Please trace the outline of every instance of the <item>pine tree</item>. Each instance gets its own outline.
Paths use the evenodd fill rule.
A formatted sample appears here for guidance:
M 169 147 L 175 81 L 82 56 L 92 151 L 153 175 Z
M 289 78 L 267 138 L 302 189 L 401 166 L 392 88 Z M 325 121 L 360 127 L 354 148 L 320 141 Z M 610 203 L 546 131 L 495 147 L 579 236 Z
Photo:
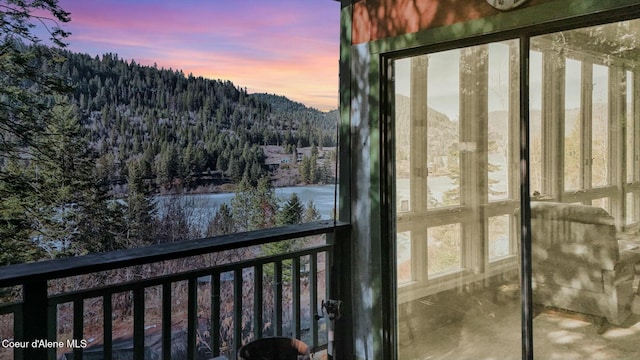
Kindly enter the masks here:
M 57 98 L 57 105 L 52 107 L 50 120 L 43 142 L 47 149 L 47 155 L 37 163 L 36 176 L 37 191 L 42 197 L 40 203 L 37 230 L 41 245 L 53 244 L 52 249 L 59 248 L 62 253 L 70 255 L 78 255 L 86 252 L 86 246 L 83 242 L 84 234 L 80 233 L 80 224 L 83 220 L 83 211 L 88 204 L 85 194 L 93 185 L 93 165 L 90 151 L 77 115 L 77 108 L 71 105 L 65 104 L 63 99 Z
M 0 266 L 37 260 L 43 256 L 43 250 L 32 240 L 33 232 L 32 204 L 37 201 L 37 195 L 33 190 L 30 182 L 32 178 L 30 173 L 26 172 L 22 166 L 13 160 L 3 166 L 3 170 L 0 174 L 0 211 L 0 255 Z
M 289 199 L 284 205 L 278 216 L 278 222 L 280 225 L 297 224 L 302 223 L 303 213 L 303 206 L 300 202 L 298 195 L 294 191 Z
M 235 195 L 231 201 L 231 207 L 236 231 L 241 232 L 250 230 L 251 204 L 251 199 L 253 194 L 250 182 L 245 176 L 240 182 L 236 188 Z
M 2 55 L 0 59 L 0 199 L 0 264 L 8 264 L 36 260 L 42 256 L 42 251 L 34 241 L 38 239 L 36 231 L 39 225 L 37 219 L 43 219 L 39 215 L 50 211 L 49 206 L 43 206 L 43 197 L 38 191 L 37 165 L 47 152 L 43 144 L 49 118 L 52 96 L 70 91 L 65 79 L 50 70 L 56 66 L 44 66 L 45 61 L 52 65 L 60 60 L 56 50 L 65 46 L 64 39 L 67 35 L 57 24 L 70 21 L 69 14 L 59 7 L 56 0 L 28 1 L 6 0 L 0 11 L 0 47 Z M 41 21 L 50 25 L 50 37 L 57 49 L 35 45 L 41 40 L 33 33 L 34 21 Z
M 236 189 L 235 195 L 231 202 L 232 212 L 237 231 L 248 231 L 269 228 L 275 226 L 278 213 L 278 207 L 274 190 L 267 177 L 260 178 L 255 186 L 252 186 L 247 175 L 245 175 Z
M 299 175 L 300 175 L 302 181 L 306 183 L 310 183 L 312 182 L 311 177 L 311 163 L 310 158 L 305 155 L 302 159 L 298 166 Z
M 222 203 L 211 222 L 208 225 L 206 235 L 209 236 L 213 236 L 229 234 L 235 232 L 234 227 L 234 223 L 231 209 L 226 203 Z
M 2 132 L 1 150 L 3 156 L 16 155 L 15 152 L 26 151 L 25 147 L 30 148 L 32 157 L 39 149 L 39 138 L 47 126 L 50 96 L 70 91 L 64 79 L 51 70 L 54 66 L 45 66 L 44 63 L 53 63 L 60 60 L 55 49 L 36 45 L 41 40 L 31 31 L 35 26 L 33 22 L 40 21 L 53 26 L 50 33 L 52 42 L 60 48 L 65 46 L 63 40 L 68 34 L 57 25 L 56 21 L 64 23 L 70 20 L 69 15 L 57 5 L 57 0 L 32 1 L 6 0 L 4 5 L 0 8 L 0 33 L 4 35 L 0 39 L 1 54 L 0 59 L 0 128 Z
M 319 211 L 316 207 L 313 201 L 314 200 L 309 200 L 309 201 L 306 206 L 302 217 L 302 221 L 305 223 L 310 222 L 317 221 L 321 219 L 321 215 Z
M 254 230 L 275 227 L 278 210 L 277 200 L 276 200 L 274 190 L 269 181 L 268 177 L 261 177 L 258 181 L 253 193 L 251 204 L 251 214 L 249 226 L 250 230 Z
M 156 205 L 152 198 L 150 188 L 144 181 L 141 175 L 139 162 L 134 161 L 129 164 L 129 173 L 127 187 L 127 223 L 128 227 L 127 232 L 127 246 L 132 247 L 149 244 L 152 240 L 153 232 L 153 221 L 156 214 Z
M 309 183 L 317 183 L 319 179 L 320 173 L 317 163 L 318 163 L 318 155 L 316 150 L 316 154 L 312 153 L 309 160 Z

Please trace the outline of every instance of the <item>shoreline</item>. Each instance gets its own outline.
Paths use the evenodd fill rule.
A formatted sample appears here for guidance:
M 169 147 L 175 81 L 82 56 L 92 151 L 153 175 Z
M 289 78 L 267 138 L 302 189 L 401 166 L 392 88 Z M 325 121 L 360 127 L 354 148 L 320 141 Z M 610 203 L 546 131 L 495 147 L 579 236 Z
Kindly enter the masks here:
M 207 189 L 197 189 L 186 191 L 165 191 L 155 192 L 151 195 L 156 196 L 167 196 L 190 195 L 212 195 L 231 194 L 235 193 L 236 184 L 232 184 L 232 186 L 228 186 L 228 189 L 219 189 L 219 186 L 216 186 L 217 189 L 213 190 Z M 275 190 L 277 189 L 290 188 L 303 188 L 307 187 L 328 186 L 335 186 L 335 183 L 324 183 L 302 184 L 299 183 L 294 185 L 275 186 L 271 187 Z

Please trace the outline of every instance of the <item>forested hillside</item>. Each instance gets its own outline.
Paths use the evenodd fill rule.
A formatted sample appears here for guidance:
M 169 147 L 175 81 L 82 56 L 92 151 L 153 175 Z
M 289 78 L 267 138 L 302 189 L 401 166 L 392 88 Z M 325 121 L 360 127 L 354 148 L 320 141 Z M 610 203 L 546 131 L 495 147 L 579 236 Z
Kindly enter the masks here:
M 273 194 L 273 181 L 277 170 L 291 184 L 329 182 L 334 176 L 336 112 L 324 113 L 276 95 L 252 94 L 230 82 L 186 75 L 178 70 L 142 66 L 132 61 L 125 61 L 112 54 L 96 57 L 69 52 L 62 47 L 52 48 L 25 43 L 15 37 L 0 38 L 4 53 L 0 60 L 0 198 L 0 265 L 133 247 L 316 220 L 320 217 L 313 203 L 303 204 L 293 197 L 282 204 Z M 195 191 L 235 191 L 237 199 L 209 219 L 203 219 L 207 232 L 201 232 L 202 224 L 191 224 L 184 208 L 172 208 L 159 214 L 154 198 L 160 193 L 181 193 Z M 266 148 L 272 162 L 267 164 Z
M 262 146 L 276 145 L 288 150 L 312 146 L 335 146 L 335 118 L 281 96 L 262 94 L 250 95 L 243 89 L 228 81 L 212 80 L 184 74 L 180 71 L 140 65 L 133 61 L 124 61 L 114 54 L 106 54 L 101 57 L 62 51 L 57 71 L 60 76 L 68 78 L 73 88 L 73 98 L 79 110 L 82 124 L 88 129 L 90 142 L 97 152 L 99 169 L 114 184 L 126 183 L 129 170 L 134 166 L 145 181 L 153 183 L 156 189 L 170 189 L 179 187 L 185 191 L 200 184 L 228 182 L 236 183 L 246 174 L 252 182 L 267 174 Z

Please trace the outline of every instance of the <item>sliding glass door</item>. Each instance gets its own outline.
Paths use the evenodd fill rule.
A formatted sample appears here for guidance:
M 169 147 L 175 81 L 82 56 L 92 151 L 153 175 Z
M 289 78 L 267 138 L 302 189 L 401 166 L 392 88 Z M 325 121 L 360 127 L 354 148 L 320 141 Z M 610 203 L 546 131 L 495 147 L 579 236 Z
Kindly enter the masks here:
M 640 268 L 640 238 L 637 234 L 640 215 L 640 19 L 525 38 L 488 43 L 396 57 L 390 61 L 389 94 L 391 147 L 388 151 L 393 180 L 392 247 L 395 251 L 396 349 L 399 359 L 520 359 L 523 345 L 522 328 L 532 319 L 534 354 L 538 359 L 625 359 L 640 356 L 634 345 L 640 340 L 640 317 L 633 312 L 640 310 L 635 267 Z M 523 318 L 521 283 L 533 285 L 532 312 Z M 520 112 L 520 89 L 524 86 L 529 96 L 522 101 L 529 111 L 523 119 Z M 520 257 L 523 240 L 530 241 L 531 251 Z M 531 270 L 521 272 L 524 264 L 532 264 Z M 529 133 L 520 133 L 523 120 Z M 521 146 L 529 157 L 520 159 Z M 530 190 L 522 200 L 521 189 Z M 521 223 L 520 214 L 531 215 Z

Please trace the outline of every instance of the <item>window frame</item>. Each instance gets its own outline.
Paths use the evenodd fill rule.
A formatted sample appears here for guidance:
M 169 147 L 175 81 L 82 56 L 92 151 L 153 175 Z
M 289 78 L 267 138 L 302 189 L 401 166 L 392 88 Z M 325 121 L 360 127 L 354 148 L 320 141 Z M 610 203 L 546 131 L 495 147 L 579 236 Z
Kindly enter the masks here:
M 460 71 L 460 90 L 459 143 L 475 144 L 480 150 L 480 157 L 473 152 L 461 151 L 459 161 L 460 180 L 466 183 L 459 186 L 460 204 L 433 208 L 428 205 L 425 187 L 429 174 L 426 151 L 428 126 L 424 122 L 426 118 L 424 101 L 419 100 L 427 96 L 428 78 L 428 57 L 412 56 L 393 59 L 391 65 L 397 59 L 408 59 L 410 63 L 410 128 L 417 130 L 418 134 L 410 133 L 409 184 L 411 199 L 408 211 L 396 211 L 398 215 L 396 224 L 398 233 L 410 232 L 412 280 L 398 285 L 398 302 L 402 303 L 457 286 L 462 282 L 481 281 L 485 276 L 502 272 L 506 269 L 517 270 L 518 260 L 517 252 L 518 226 L 517 209 L 519 205 L 518 197 L 519 175 L 513 171 L 519 161 L 517 140 L 519 131 L 518 64 L 518 40 L 512 38 L 498 42 L 489 42 L 469 47 L 458 48 L 460 59 L 473 67 L 472 71 Z M 488 119 L 489 45 L 494 43 L 509 46 L 509 64 L 506 72 L 509 76 L 508 132 L 507 167 L 508 187 L 505 199 L 489 200 Z M 429 229 L 449 225 L 460 225 L 460 268 L 429 275 L 428 259 L 423 259 L 427 246 L 426 241 Z M 489 255 L 489 218 L 509 215 L 509 254 L 492 260 Z M 478 83 L 482 85 L 476 87 L 482 91 L 463 92 L 462 89 Z M 477 241 L 477 233 L 482 234 L 483 243 Z M 390 85 L 390 89 L 395 89 L 395 83 Z M 480 57 L 484 61 L 476 61 Z

